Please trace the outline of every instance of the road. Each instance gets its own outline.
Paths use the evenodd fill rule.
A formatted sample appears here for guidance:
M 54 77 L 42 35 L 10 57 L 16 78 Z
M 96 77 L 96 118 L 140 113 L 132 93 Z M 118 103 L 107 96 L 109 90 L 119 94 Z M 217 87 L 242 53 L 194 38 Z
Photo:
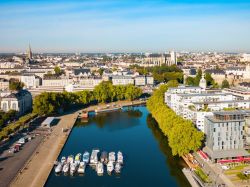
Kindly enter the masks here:
M 12 154 L 13 153 L 8 153 L 8 150 L 5 150 L 0 157 L 0 185 L 1 187 L 5 187 L 9 186 L 10 182 L 13 180 L 20 170 L 25 164 L 31 156 L 37 147 L 41 142 L 43 138 L 41 135 L 40 136 L 36 136 L 35 138 L 25 144 L 19 152 Z

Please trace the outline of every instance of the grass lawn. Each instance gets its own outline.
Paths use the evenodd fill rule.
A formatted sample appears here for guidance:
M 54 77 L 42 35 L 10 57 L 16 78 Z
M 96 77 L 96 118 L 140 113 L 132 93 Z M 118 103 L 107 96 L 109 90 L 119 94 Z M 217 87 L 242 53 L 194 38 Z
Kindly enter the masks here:
M 200 178 L 203 182 L 207 183 L 211 183 L 211 181 L 207 174 L 206 175 L 200 167 L 198 167 L 195 171 L 195 172 Z

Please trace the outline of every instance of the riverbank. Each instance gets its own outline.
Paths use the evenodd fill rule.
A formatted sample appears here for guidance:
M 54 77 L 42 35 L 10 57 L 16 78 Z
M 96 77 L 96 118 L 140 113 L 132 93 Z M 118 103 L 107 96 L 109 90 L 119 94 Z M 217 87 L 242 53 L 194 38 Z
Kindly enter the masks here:
M 57 126 L 55 126 L 52 132 L 38 147 L 24 167 L 21 171 L 12 182 L 10 186 L 24 186 L 28 187 L 29 186 L 33 187 L 40 186 L 44 186 L 45 183 L 53 166 L 55 161 L 60 153 L 68 137 L 69 132 L 66 133 L 62 131 L 62 128 L 70 130 L 74 125 L 78 115 L 77 111 L 76 113 L 68 114 L 60 117 L 60 121 Z

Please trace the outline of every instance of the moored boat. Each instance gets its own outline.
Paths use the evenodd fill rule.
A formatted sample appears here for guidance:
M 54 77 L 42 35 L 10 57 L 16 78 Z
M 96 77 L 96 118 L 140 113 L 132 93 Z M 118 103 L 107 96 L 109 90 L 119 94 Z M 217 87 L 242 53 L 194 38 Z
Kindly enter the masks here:
M 75 157 L 75 164 L 78 166 L 80 164 L 81 154 L 82 153 L 78 153 Z
M 63 156 L 61 159 L 61 163 L 64 164 L 65 164 L 66 160 L 66 157 Z
M 108 174 L 111 174 L 114 169 L 114 163 L 111 161 L 109 161 L 107 165 L 107 170 Z
M 58 163 L 58 164 L 55 168 L 55 173 L 60 173 L 62 170 L 62 165 L 63 167 L 62 163 Z
M 102 175 L 104 173 L 103 164 L 104 163 L 98 162 L 96 170 L 98 175 Z
M 121 171 L 121 167 L 120 163 L 117 162 L 115 165 L 115 171 L 116 173 L 120 173 Z
M 73 175 L 75 173 L 76 169 L 76 163 L 71 163 L 70 166 L 70 174 Z
M 96 149 L 92 150 L 92 151 L 90 159 L 90 164 L 95 165 L 98 163 L 98 153 L 100 152 L 99 149 Z
M 86 163 L 87 165 L 89 162 L 90 153 L 86 151 L 87 152 L 84 152 L 82 159 L 82 161 Z
M 123 155 L 121 151 L 118 151 L 117 156 L 117 161 L 118 163 L 123 164 Z
M 86 166 L 85 162 L 80 162 L 78 169 L 78 173 L 81 174 L 83 174 L 85 171 Z
M 67 161 L 67 162 L 71 164 L 72 163 L 74 162 L 74 157 L 75 156 L 72 155 L 68 156 Z
M 115 162 L 116 158 L 115 160 L 115 152 L 111 152 L 110 151 L 108 160 L 112 162 Z
M 64 173 L 68 173 L 70 165 L 71 164 L 67 163 L 63 166 L 63 171 Z

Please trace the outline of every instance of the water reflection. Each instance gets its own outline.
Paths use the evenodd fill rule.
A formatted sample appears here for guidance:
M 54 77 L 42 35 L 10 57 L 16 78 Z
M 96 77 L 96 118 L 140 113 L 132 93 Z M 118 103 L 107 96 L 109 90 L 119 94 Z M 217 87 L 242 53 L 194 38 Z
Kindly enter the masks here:
M 185 179 L 185 177 L 182 172 L 179 168 L 183 168 L 183 166 L 186 166 L 184 161 L 180 158 L 176 156 L 174 157 L 168 155 L 172 155 L 171 149 L 170 148 L 168 144 L 168 140 L 166 137 L 159 128 L 157 123 L 154 119 L 151 114 L 148 114 L 147 119 L 147 125 L 151 130 L 155 138 L 159 144 L 159 149 L 160 147 L 161 152 L 163 152 L 166 157 L 166 166 L 167 164 L 169 169 L 170 167 L 170 173 L 171 175 L 176 177 L 178 180 L 177 180 L 180 186 L 186 187 L 190 186 L 189 182 Z
M 92 116 L 87 120 L 78 119 L 75 125 L 75 127 L 84 127 L 88 126 L 92 124 L 96 124 L 97 127 L 103 129 L 105 129 L 109 131 L 114 131 L 121 130 L 134 127 L 139 125 L 141 124 L 139 120 L 139 119 L 143 114 L 139 109 L 137 109 L 129 107 L 130 108 L 126 108 L 122 111 L 117 111 L 105 113 L 101 113 Z M 122 121 L 122 123 L 117 123 L 117 121 Z M 135 123 L 135 120 L 138 120 L 138 123 Z M 137 118 L 138 118 L 138 119 L 134 119 Z

